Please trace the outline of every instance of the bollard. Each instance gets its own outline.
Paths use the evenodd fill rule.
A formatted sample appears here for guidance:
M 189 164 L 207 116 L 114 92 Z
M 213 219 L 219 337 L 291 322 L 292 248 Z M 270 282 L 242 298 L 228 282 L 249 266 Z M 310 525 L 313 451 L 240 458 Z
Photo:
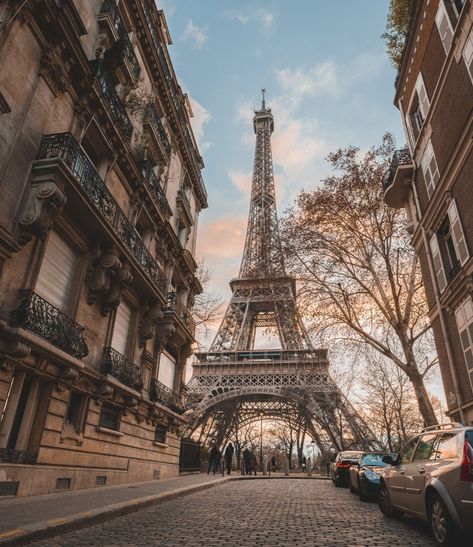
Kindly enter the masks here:
M 268 458 L 266 454 L 263 458 L 263 475 L 267 475 L 268 465 Z
M 311 457 L 307 458 L 307 465 L 308 477 L 312 477 L 312 463 L 310 458 Z
M 285 466 L 284 470 L 285 472 L 285 476 L 289 476 L 289 468 L 287 458 L 285 458 Z

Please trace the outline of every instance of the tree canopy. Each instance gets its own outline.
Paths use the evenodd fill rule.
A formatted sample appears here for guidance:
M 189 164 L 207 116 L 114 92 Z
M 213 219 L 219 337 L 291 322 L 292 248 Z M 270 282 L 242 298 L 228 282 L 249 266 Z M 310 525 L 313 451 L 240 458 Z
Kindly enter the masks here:
M 402 53 L 407 36 L 411 12 L 413 5 L 416 0 L 391 0 L 387 19 L 385 32 L 382 36 L 385 40 L 387 48 L 387 53 L 393 64 L 398 69 L 401 61 Z

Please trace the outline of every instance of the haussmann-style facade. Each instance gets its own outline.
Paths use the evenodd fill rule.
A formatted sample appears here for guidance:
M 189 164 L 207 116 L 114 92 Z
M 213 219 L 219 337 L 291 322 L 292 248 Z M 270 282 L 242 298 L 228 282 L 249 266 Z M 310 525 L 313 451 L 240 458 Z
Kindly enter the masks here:
M 454 420 L 469 424 L 473 423 L 473 65 L 473 3 L 469 0 L 415 0 L 412 5 L 410 25 L 396 84 L 395 104 L 399 108 L 407 137 L 408 148 L 396 152 L 390 170 L 384 181 L 385 202 L 391 207 L 406 208 L 413 245 L 419 256 L 450 417 Z
M 194 257 L 198 213 L 208 205 L 201 173 L 202 162 L 190 125 L 191 107 L 176 78 L 167 49 L 171 41 L 164 16 L 153 0 L 28 0 L 21 2 L 2 0 L 0 8 L 0 495 L 29 495 L 176 476 L 179 468 L 180 431 L 183 421 L 184 368 L 195 337 L 191 311 L 195 295 L 201 291 Z

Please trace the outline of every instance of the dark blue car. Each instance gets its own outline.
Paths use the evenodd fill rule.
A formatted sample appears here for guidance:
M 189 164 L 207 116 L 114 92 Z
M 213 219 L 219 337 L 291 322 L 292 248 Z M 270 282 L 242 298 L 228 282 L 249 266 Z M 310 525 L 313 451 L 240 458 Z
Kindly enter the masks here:
M 387 455 L 394 457 L 396 455 L 388 452 L 365 452 L 360 455 L 357 461 L 350 466 L 349 479 L 349 485 L 351 493 L 358 493 L 362 501 L 377 498 L 380 484 L 380 476 L 379 471 L 388 465 L 382 461 L 382 458 Z

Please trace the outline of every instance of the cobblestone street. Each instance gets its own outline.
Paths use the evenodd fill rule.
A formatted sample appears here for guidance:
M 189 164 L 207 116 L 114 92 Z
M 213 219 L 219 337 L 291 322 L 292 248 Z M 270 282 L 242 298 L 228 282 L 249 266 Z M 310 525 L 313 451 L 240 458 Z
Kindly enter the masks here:
M 99 525 L 84 529 L 35 544 L 50 547 L 78 545 L 190 545 L 194 546 L 267 545 L 312 545 L 357 546 L 366 545 L 433 546 L 425 526 L 410 519 L 390 520 L 383 516 L 375 503 L 363 503 L 346 489 L 336 489 L 329 481 L 296 479 L 273 479 L 237 481 L 221 485 L 211 489 L 176 499 Z

